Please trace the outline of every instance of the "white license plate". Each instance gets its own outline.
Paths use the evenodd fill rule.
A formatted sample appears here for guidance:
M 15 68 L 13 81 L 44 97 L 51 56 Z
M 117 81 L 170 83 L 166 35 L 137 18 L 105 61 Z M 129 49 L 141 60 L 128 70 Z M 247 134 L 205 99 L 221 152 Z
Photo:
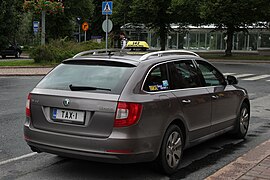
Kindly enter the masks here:
M 72 122 L 83 123 L 84 121 L 85 112 L 81 111 L 68 110 L 64 109 L 59 109 L 55 108 L 54 107 L 53 112 L 52 118 L 55 120 L 63 120 L 65 122 Z

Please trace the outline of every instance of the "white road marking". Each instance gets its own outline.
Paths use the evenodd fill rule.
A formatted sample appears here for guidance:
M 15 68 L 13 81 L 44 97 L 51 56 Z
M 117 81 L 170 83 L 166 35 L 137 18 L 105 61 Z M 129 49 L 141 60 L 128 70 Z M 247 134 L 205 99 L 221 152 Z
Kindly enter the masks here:
M 241 78 L 251 76 L 255 74 L 238 74 L 240 75 L 235 75 L 236 78 Z
M 235 73 L 223 73 L 224 76 L 233 75 L 237 73 Z
M 10 159 L 0 162 L 0 165 L 2 165 L 12 162 L 26 158 L 33 156 L 37 154 L 38 153 L 35 152 L 27 154 L 21 156 Z
M 253 81 L 266 78 L 270 77 L 270 75 L 258 75 L 260 76 L 256 76 L 248 78 L 242 79 L 243 80 L 249 81 Z

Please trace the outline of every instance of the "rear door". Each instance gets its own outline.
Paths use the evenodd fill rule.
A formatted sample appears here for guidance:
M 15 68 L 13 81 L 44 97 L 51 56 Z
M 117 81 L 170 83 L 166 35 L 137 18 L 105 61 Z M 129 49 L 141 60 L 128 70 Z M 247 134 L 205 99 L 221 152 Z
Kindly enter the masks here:
M 89 64 L 79 62 L 68 64 L 62 64 L 56 68 L 39 83 L 31 93 L 31 121 L 34 127 L 38 129 L 59 133 L 74 135 L 97 137 L 107 137 L 111 134 L 113 127 L 117 103 L 121 93 L 126 83 L 134 70 L 135 66 L 126 64 L 107 62 L 91 61 Z
M 177 61 L 169 63 L 170 69 L 170 76 L 172 81 L 172 85 L 173 93 L 177 98 L 179 103 L 178 102 L 179 107 L 183 113 L 183 118 L 188 125 L 189 137 L 191 141 L 195 140 L 204 136 L 210 133 L 211 119 L 211 99 L 208 92 L 207 88 L 203 87 L 198 76 L 195 66 L 191 60 L 181 60 Z

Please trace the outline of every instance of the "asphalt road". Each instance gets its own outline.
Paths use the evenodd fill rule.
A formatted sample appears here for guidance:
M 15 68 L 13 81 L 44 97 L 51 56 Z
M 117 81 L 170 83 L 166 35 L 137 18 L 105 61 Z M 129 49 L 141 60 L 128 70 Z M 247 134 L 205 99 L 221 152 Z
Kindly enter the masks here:
M 239 78 L 239 85 L 246 88 L 249 92 L 251 100 L 251 117 L 250 128 L 246 140 L 235 140 L 225 136 L 221 136 L 194 147 L 185 151 L 182 165 L 178 172 L 170 177 L 165 176 L 156 171 L 150 163 L 144 163 L 124 165 L 116 165 L 92 162 L 72 159 L 68 159 L 45 153 L 37 154 L 31 154 L 29 157 L 19 158 L 23 155 L 29 155 L 31 151 L 23 140 L 23 125 L 25 117 L 25 101 L 28 93 L 42 77 L 0 77 L 0 161 L 0 179 L 21 179 L 25 180 L 38 179 L 139 179 L 202 179 L 210 175 L 214 172 L 264 141 L 270 139 L 270 124 L 269 120 L 270 110 L 270 80 L 270 64 L 232 64 L 214 63 L 224 73 L 232 73 L 240 77 L 248 74 L 252 75 Z M 255 80 L 246 80 L 251 78 L 255 79 L 259 76 L 266 78 Z

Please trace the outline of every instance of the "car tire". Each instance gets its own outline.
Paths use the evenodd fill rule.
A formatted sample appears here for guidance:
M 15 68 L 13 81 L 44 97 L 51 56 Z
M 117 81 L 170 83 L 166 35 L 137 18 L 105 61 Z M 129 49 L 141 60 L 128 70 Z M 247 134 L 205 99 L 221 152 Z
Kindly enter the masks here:
M 233 135 L 235 138 L 242 139 L 245 137 L 248 131 L 249 122 L 250 118 L 250 108 L 248 104 L 247 103 L 243 103 L 240 109 L 237 119 L 235 129 Z
M 15 55 L 15 58 L 20 58 L 20 52 L 18 50 Z
M 4 55 L 2 55 L 3 60 L 5 58 L 7 57 Z
M 170 125 L 165 134 L 163 140 L 159 154 L 158 159 L 157 159 L 159 167 L 164 173 L 169 175 L 175 173 L 178 169 L 180 165 L 180 162 L 182 158 L 183 150 L 183 137 L 182 132 L 179 126 L 172 124 L 174 125 Z

